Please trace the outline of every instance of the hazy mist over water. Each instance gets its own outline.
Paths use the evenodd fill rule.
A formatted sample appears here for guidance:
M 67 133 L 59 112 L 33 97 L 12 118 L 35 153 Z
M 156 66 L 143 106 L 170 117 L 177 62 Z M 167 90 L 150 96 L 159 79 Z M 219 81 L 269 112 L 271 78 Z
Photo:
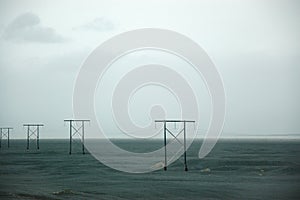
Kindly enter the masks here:
M 64 1 L 31 1 L 22 2 L 11 0 L 5 0 L 0 2 L 0 89 L 1 93 L 0 116 L 0 126 L 11 126 L 15 128 L 12 137 L 21 139 L 26 137 L 21 124 L 32 122 L 46 124 L 40 138 L 68 138 L 68 133 L 64 134 L 63 119 L 72 117 L 72 93 L 78 72 L 82 64 L 92 50 L 111 37 L 129 30 L 152 27 L 173 30 L 185 35 L 201 45 L 212 60 L 222 76 L 226 93 L 226 120 L 222 137 L 275 136 L 299 136 L 300 98 L 298 87 L 300 78 L 299 58 L 300 47 L 299 2 L 291 0 L 259 1 L 142 1 L 133 0 L 127 1 L 78 1 L 74 2 Z M 168 62 L 171 67 L 176 68 L 177 59 L 169 57 L 152 55 L 147 52 L 141 52 L 119 61 L 129 67 L 133 61 L 140 62 L 155 59 L 164 63 Z M 207 111 L 201 110 L 201 121 L 206 123 L 210 118 L 210 110 L 207 101 L 207 92 L 204 88 L 199 94 L 202 99 L 197 103 L 203 103 Z M 147 122 L 147 115 L 141 114 L 139 106 L 132 106 L 133 118 L 141 119 L 141 124 Z M 137 105 L 142 101 L 145 105 L 148 98 L 140 98 L 137 96 L 133 105 Z M 115 137 L 116 129 L 112 124 L 110 137 Z M 112 80 L 117 77 L 110 73 L 108 77 Z M 146 97 L 142 91 L 140 97 Z M 167 101 L 172 102 L 171 96 Z M 109 114 L 100 112 L 101 115 Z

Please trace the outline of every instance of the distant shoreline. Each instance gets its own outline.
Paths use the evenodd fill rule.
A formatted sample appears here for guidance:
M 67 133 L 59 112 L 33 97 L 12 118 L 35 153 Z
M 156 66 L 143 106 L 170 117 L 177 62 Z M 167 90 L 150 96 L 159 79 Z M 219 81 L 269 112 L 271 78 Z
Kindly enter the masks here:
M 219 138 L 218 141 L 280 141 L 278 140 L 285 141 L 300 141 L 300 137 L 256 137 L 258 138 L 250 137 L 239 137 L 235 138 L 231 137 L 233 138 Z M 147 138 L 143 139 L 139 138 L 109 138 L 109 140 L 130 140 L 135 141 L 133 140 L 139 141 L 143 141 L 147 140 L 151 141 L 159 141 L 164 139 L 162 138 Z M 40 138 L 40 140 L 69 140 L 69 138 Z M 106 138 L 87 138 L 84 140 L 106 140 Z M 11 141 L 16 140 L 26 140 L 26 138 L 10 138 Z M 204 138 L 195 138 L 194 141 L 200 141 L 204 140 Z M 187 138 L 187 140 L 192 140 L 191 138 Z M 79 140 L 81 139 L 79 138 L 75 138 Z M 2 139 L 3 141 L 7 139 Z M 212 140 L 210 139 L 208 138 L 208 140 Z

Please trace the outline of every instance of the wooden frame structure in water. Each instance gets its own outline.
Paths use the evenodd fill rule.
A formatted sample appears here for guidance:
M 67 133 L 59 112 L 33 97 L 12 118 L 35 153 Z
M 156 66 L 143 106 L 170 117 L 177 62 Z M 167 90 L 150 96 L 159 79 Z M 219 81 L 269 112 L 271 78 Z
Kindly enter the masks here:
M 167 168 L 167 132 L 172 136 L 183 146 L 184 150 L 184 170 L 187 171 L 188 171 L 187 165 L 186 154 L 186 123 L 195 123 L 195 121 L 193 120 L 155 120 L 155 123 L 163 123 L 164 125 L 163 129 L 164 131 L 164 146 L 165 154 L 164 169 L 166 172 Z M 183 123 L 183 129 L 179 131 L 180 132 L 176 134 L 178 135 L 173 134 L 168 127 L 167 128 L 168 123 L 175 123 L 176 126 L 176 123 Z M 183 131 L 184 140 L 183 145 L 178 138 L 179 134 L 182 133 Z

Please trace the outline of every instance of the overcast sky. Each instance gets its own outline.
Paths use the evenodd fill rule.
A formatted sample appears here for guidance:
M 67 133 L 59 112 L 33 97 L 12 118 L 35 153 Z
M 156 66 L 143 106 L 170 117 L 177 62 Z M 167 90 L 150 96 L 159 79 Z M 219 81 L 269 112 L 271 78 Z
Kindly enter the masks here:
M 82 63 L 93 49 L 106 40 L 122 32 L 140 28 L 160 28 L 174 30 L 187 36 L 199 44 L 207 53 L 218 69 L 223 79 L 227 97 L 226 116 L 223 137 L 236 137 L 281 136 L 300 137 L 300 87 L 300 5 L 299 1 L 281 0 L 265 1 L 261 0 L 253 1 L 226 1 L 222 0 L 196 1 L 153 0 L 145 1 L 69 1 L 61 0 L 32 1 L 0 0 L 0 127 L 10 126 L 15 128 L 12 137 L 17 138 L 25 138 L 25 132 L 22 128 L 22 123 L 33 122 L 40 122 L 46 125 L 41 134 L 41 138 L 68 138 L 68 129 L 64 126 L 63 119 L 72 117 L 72 95 L 75 79 Z

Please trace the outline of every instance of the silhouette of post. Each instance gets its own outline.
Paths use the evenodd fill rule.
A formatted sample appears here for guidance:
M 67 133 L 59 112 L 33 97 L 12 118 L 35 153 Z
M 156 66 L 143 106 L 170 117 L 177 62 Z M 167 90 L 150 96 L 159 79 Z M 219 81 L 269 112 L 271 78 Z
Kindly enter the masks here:
M 163 129 L 164 131 L 164 146 L 165 156 L 164 161 L 165 159 L 164 168 L 165 172 L 167 169 L 167 132 L 172 136 L 183 146 L 184 152 L 184 170 L 187 171 L 188 171 L 186 155 L 186 123 L 195 123 L 195 121 L 191 120 L 155 120 L 155 123 L 163 123 L 164 125 Z M 178 134 L 174 134 L 167 128 L 168 123 L 174 123 L 176 128 L 176 123 L 183 123 L 183 129 L 179 131 L 179 133 Z M 184 133 L 183 134 L 183 139 L 184 137 L 183 145 L 180 141 L 177 137 L 178 137 L 180 133 Z
M 165 162 L 164 169 L 166 172 L 167 168 L 167 147 L 166 144 L 167 146 L 166 138 L 167 140 L 166 131 L 167 126 L 166 128 L 166 123 L 164 120 L 164 144 L 165 158 Z
M 7 146 L 9 149 L 10 145 L 10 140 L 9 142 L 10 138 L 10 130 L 14 129 L 13 128 L 5 127 L 1 127 L 0 130 L 0 148 L 2 148 L 2 139 L 6 137 L 7 139 Z
M 82 152 L 84 154 L 85 154 L 84 139 L 84 132 L 85 134 L 84 128 L 85 122 L 90 122 L 90 120 L 84 119 L 68 119 L 63 121 L 69 123 L 69 135 L 70 139 L 69 142 L 69 154 L 72 154 L 72 144 L 74 136 L 77 135 L 81 136 Z M 81 124 L 78 128 L 75 124 L 79 122 Z
M 30 147 L 30 139 L 36 139 L 36 145 L 38 150 L 39 148 L 39 139 L 40 127 L 45 125 L 41 124 L 23 124 L 24 127 L 27 127 L 27 145 L 26 149 L 29 149 Z M 34 137 L 36 138 L 33 138 Z
M 182 122 L 184 123 L 184 127 L 183 130 L 184 128 L 183 134 L 184 132 L 184 167 L 185 171 L 188 171 L 186 157 L 186 121 Z

